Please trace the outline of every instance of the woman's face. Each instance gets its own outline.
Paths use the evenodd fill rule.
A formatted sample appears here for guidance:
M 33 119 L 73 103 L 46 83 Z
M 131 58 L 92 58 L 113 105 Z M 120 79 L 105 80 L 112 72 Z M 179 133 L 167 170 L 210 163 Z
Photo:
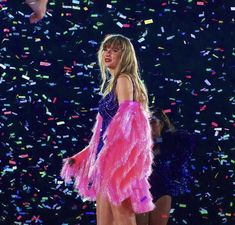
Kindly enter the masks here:
M 111 45 L 110 47 L 104 47 L 103 52 L 103 61 L 106 68 L 113 70 L 116 68 L 120 60 L 122 52 L 121 48 L 116 47 Z

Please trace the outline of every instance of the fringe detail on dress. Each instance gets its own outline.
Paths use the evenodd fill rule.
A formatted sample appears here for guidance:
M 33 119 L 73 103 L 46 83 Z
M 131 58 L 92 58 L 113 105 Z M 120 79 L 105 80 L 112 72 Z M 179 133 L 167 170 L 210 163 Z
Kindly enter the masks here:
M 152 197 L 149 190 L 150 186 L 148 179 L 152 171 L 151 165 L 153 160 L 152 147 L 153 146 L 149 121 L 149 115 L 145 112 L 140 103 L 132 101 L 125 101 L 120 104 L 117 112 L 113 118 L 104 134 L 104 145 L 96 160 L 96 151 L 98 146 L 100 135 L 100 131 L 102 124 L 102 117 L 98 114 L 94 128 L 94 132 L 89 145 L 85 150 L 73 156 L 77 162 L 71 167 L 65 162 L 61 171 L 61 177 L 66 181 L 70 180 L 72 175 L 75 179 L 75 186 L 81 196 L 89 200 L 95 200 L 98 193 L 108 196 L 111 203 L 117 205 L 121 204 L 125 199 L 130 198 L 134 212 L 138 213 L 142 213 L 153 210 L 155 206 L 152 202 Z
M 153 160 L 151 130 L 149 123 L 148 116 L 142 108 L 139 102 L 125 101 L 119 105 L 118 113 L 113 118 L 104 135 L 104 145 L 102 150 L 99 154 L 98 158 L 93 169 L 96 182 L 94 187 L 100 192 L 107 195 L 112 203 L 117 205 L 127 198 L 131 197 L 132 206 L 135 212 L 141 213 L 142 212 L 151 211 L 154 207 L 151 195 L 149 191 L 150 186 L 148 182 L 148 178 L 152 171 L 151 165 Z
M 74 180 L 75 178 L 75 182 L 74 185 L 81 197 L 91 201 L 95 201 L 96 199 L 96 193 L 94 189 L 95 188 L 90 188 L 91 179 L 90 178 L 90 170 L 92 169 L 92 165 L 95 163 L 96 151 L 98 145 L 100 134 L 100 130 L 102 126 L 102 118 L 99 113 L 98 113 L 96 117 L 96 122 L 92 130 L 93 134 L 89 144 L 84 150 L 72 156 L 75 160 L 75 162 L 71 167 L 68 163 L 67 160 L 63 162 L 62 168 L 60 174 L 62 178 L 65 182 L 69 182 L 73 176 Z

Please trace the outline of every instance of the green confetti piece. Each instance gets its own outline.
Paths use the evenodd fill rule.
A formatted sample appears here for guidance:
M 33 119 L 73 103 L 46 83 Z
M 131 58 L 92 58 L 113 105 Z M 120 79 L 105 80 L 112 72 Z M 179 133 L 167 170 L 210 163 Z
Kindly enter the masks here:
M 98 14 L 91 14 L 92 19 L 93 18 L 98 17 Z
M 186 208 L 188 206 L 185 204 L 179 204 L 179 207 L 182 208 Z
M 46 172 L 45 171 L 42 171 L 38 173 L 40 174 L 42 178 L 46 176 Z
M 202 209 L 202 208 L 198 211 L 203 215 L 209 214 L 207 213 L 209 212 L 205 209 Z
M 42 96 L 46 101 L 47 97 L 44 93 Z

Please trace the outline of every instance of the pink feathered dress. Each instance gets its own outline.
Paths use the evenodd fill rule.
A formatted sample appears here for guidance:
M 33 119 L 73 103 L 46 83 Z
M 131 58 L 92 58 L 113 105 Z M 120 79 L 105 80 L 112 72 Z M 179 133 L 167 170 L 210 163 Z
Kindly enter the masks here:
M 75 178 L 75 187 L 78 191 L 80 195 L 88 200 L 95 201 L 98 193 L 107 196 L 112 204 L 118 205 L 127 198 L 130 198 L 133 209 L 135 213 L 142 213 L 153 210 L 154 206 L 151 194 L 149 190 L 150 186 L 148 179 L 152 171 L 152 159 L 153 161 L 151 130 L 147 114 L 139 102 L 133 101 L 124 101 L 119 106 L 115 97 L 114 91 L 112 91 L 99 102 L 99 111 L 96 118 L 96 122 L 93 129 L 93 135 L 88 146 L 80 152 L 73 156 L 75 163 L 70 167 L 66 160 L 62 167 L 60 175 L 67 182 L 71 180 L 71 176 Z M 105 108 L 105 112 L 101 109 Z

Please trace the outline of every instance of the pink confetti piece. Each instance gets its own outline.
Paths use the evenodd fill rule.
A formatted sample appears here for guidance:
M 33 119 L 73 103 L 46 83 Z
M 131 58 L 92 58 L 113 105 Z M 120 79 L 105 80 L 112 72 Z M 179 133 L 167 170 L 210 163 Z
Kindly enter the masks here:
M 14 165 L 16 165 L 16 161 L 10 160 L 9 159 L 9 164 Z
M 33 216 L 31 220 L 32 221 L 38 221 L 40 217 L 40 215 L 38 216 Z
M 200 111 L 204 111 L 207 107 L 206 105 L 202 105 L 204 106 L 200 107 Z
M 130 26 L 130 24 L 123 24 L 124 29 L 125 28 L 129 28 Z
M 215 127 L 218 127 L 218 124 L 215 122 L 211 122 L 211 125 Z
M 71 117 L 75 119 L 75 118 L 79 118 L 79 116 L 77 115 L 72 115 Z
M 197 5 L 202 6 L 204 5 L 204 2 L 200 1 L 199 2 L 198 0 Z
M 22 217 L 20 214 L 17 218 L 17 220 L 20 220 Z
M 53 99 L 53 103 L 56 103 L 57 99 L 55 96 Z
M 5 27 L 3 31 L 6 33 L 10 32 L 10 30 L 6 28 Z
M 171 113 L 173 111 L 170 109 L 169 109 L 162 110 L 166 113 Z
M 51 64 L 52 63 L 46 62 L 41 61 L 40 64 L 40 66 L 50 66 Z
M 18 158 L 27 158 L 28 156 L 28 154 L 23 154 L 18 156 L 20 157 Z
M 64 65 L 64 70 L 67 72 L 72 72 L 72 68 L 65 66 Z
M 7 115 L 9 115 L 13 113 L 10 111 L 6 111 L 2 114 Z

